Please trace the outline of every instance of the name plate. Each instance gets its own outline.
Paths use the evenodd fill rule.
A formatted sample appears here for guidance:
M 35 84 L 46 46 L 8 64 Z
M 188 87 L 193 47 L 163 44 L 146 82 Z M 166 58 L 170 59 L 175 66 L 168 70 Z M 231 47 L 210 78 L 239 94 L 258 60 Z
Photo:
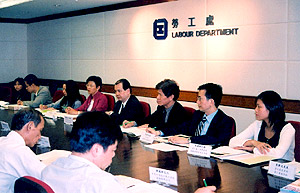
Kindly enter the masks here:
M 66 124 L 73 125 L 73 117 L 69 116 L 64 116 L 64 123 Z
M 155 135 L 150 133 L 144 132 L 141 134 L 140 141 L 141 141 L 145 143 L 152 144 L 154 140 L 155 136 Z
M 212 169 L 212 165 L 211 164 L 210 159 L 197 157 L 189 156 L 188 155 L 188 160 L 190 164 L 191 165 L 204 168 Z
M 152 181 L 157 181 L 157 182 L 165 184 L 178 186 L 177 173 L 177 172 L 169 170 L 161 169 L 162 168 L 149 167 L 149 173 L 151 182 Z
M 284 163 L 280 163 L 275 161 L 270 161 L 269 166 L 268 174 L 270 174 L 281 177 L 288 179 L 295 180 L 295 178 L 296 166 L 292 165 L 288 165 Z
M 202 145 L 198 144 L 190 143 L 189 148 L 187 153 L 190 154 L 203 157 L 210 157 L 212 148 L 212 146 L 208 145 Z
M 3 121 L 0 121 L 1 123 L 2 131 L 10 131 L 10 128 L 8 123 Z

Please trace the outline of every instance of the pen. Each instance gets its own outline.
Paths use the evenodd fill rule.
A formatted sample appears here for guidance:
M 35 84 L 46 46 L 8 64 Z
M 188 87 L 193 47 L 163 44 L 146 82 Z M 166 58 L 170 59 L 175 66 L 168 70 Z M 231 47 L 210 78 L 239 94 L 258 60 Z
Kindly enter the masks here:
M 152 129 L 156 130 L 157 127 L 153 127 Z
M 204 185 L 206 188 L 207 186 L 207 184 L 205 179 L 203 179 Z
M 132 122 L 133 121 L 128 121 L 130 122 L 126 122 L 125 125 L 126 125 Z

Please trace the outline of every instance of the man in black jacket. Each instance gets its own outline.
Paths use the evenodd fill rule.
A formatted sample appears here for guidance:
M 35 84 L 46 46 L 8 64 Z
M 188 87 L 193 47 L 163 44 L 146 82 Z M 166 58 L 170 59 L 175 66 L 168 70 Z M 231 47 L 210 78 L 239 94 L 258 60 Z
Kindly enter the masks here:
M 137 122 L 135 123 L 131 122 L 122 126 L 129 127 L 135 125 L 141 125 L 141 127 L 147 127 L 146 131 L 152 133 L 156 135 L 162 136 L 169 132 L 166 129 L 174 127 L 182 123 L 187 120 L 187 115 L 185 110 L 183 106 L 177 102 L 179 95 L 180 90 L 178 84 L 174 80 L 166 79 L 157 84 L 156 87 L 158 93 L 157 98 L 157 102 L 158 106 L 156 111 L 141 122 Z
M 232 130 L 232 128 L 235 124 L 234 120 L 225 114 L 222 110 L 218 109 L 218 107 L 221 101 L 223 93 L 222 92 L 222 87 L 219 85 L 211 83 L 207 83 L 198 87 L 198 95 L 197 102 L 199 110 L 194 112 L 193 116 L 191 121 L 186 122 L 177 127 L 169 129 L 167 134 L 172 135 L 181 133 L 193 137 L 187 138 L 180 137 L 174 136 L 169 138 L 169 141 L 176 143 L 196 143 L 206 145 L 228 145 Z
M 126 79 L 120 79 L 115 83 L 114 88 L 116 96 L 118 100 L 115 105 L 112 114 L 110 115 L 111 117 L 117 124 L 122 125 L 125 119 L 126 120 L 137 121 L 141 121 L 144 117 L 142 106 L 139 101 L 135 96 L 131 94 L 131 86 L 128 80 Z

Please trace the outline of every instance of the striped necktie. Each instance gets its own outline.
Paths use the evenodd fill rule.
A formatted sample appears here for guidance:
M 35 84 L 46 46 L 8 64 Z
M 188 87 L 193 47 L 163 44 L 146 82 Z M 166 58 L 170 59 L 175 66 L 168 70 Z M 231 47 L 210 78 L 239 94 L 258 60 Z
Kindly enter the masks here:
M 198 127 L 195 132 L 195 136 L 200 136 L 201 134 L 201 132 L 207 119 L 206 119 L 205 115 L 200 122 L 198 126 Z

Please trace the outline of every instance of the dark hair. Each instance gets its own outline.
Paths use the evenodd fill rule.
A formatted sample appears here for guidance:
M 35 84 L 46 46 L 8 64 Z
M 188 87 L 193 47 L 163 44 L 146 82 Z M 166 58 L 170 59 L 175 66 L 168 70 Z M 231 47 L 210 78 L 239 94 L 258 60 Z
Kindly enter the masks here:
M 74 103 L 78 100 L 82 102 L 80 103 L 83 103 L 83 100 L 79 92 L 79 88 L 76 82 L 72 80 L 68 80 L 65 84 L 66 84 L 66 88 L 67 96 L 64 96 L 60 104 L 60 106 L 62 106 L 68 103 L 69 104 L 67 105 L 72 107 Z
M 22 89 L 26 88 L 25 82 L 23 78 L 17 77 L 19 78 L 17 78 L 13 81 L 13 85 L 16 85 L 17 81 L 21 86 L 22 84 Z
M 198 87 L 198 91 L 202 90 L 206 90 L 205 95 L 208 101 L 208 99 L 213 99 L 216 107 L 218 107 L 220 105 L 223 93 L 222 91 L 222 87 L 220 85 L 212 83 L 207 83 L 202 85 L 201 85 Z
M 25 124 L 26 125 L 28 122 L 33 121 L 36 128 L 41 121 L 42 119 L 42 114 L 39 112 L 33 109 L 29 109 L 31 110 L 21 110 L 19 111 L 13 116 L 11 126 L 11 130 L 21 130 Z
M 178 84 L 173 80 L 167 79 L 166 79 L 162 81 L 157 84 L 155 88 L 157 89 L 161 89 L 165 96 L 170 97 L 171 95 L 175 95 L 174 96 L 173 100 L 176 101 L 178 99 L 180 91 Z
M 132 91 L 132 89 L 130 84 L 128 80 L 126 79 L 120 79 L 114 84 L 116 85 L 122 83 L 123 89 L 125 90 L 130 89 L 130 94 Z
M 24 78 L 24 82 L 25 80 L 26 82 L 30 87 L 33 83 L 34 84 L 37 86 L 41 85 L 40 84 L 40 82 L 38 78 L 33 74 L 29 74 Z
M 92 76 L 88 77 L 88 79 L 86 80 L 86 84 L 88 84 L 89 81 L 93 81 L 96 85 L 97 88 L 99 85 L 101 90 L 102 86 L 102 79 L 98 76 Z
M 282 127 L 281 123 L 282 124 L 285 124 L 285 117 L 284 106 L 281 98 L 279 94 L 274 91 L 269 90 L 263 92 L 258 95 L 255 101 L 255 105 L 258 99 L 259 99 L 263 102 L 265 106 L 269 111 L 269 115 L 268 117 L 270 125 L 271 127 L 273 124 L 273 130 L 277 131 L 277 129 L 281 129 Z
M 84 153 L 90 150 L 94 144 L 100 144 L 106 151 L 108 147 L 116 142 L 116 140 L 121 140 L 123 136 L 119 125 L 116 124 L 108 115 L 103 112 L 98 112 L 87 112 L 80 114 L 77 118 L 70 135 L 70 142 L 71 150 L 80 153 Z

